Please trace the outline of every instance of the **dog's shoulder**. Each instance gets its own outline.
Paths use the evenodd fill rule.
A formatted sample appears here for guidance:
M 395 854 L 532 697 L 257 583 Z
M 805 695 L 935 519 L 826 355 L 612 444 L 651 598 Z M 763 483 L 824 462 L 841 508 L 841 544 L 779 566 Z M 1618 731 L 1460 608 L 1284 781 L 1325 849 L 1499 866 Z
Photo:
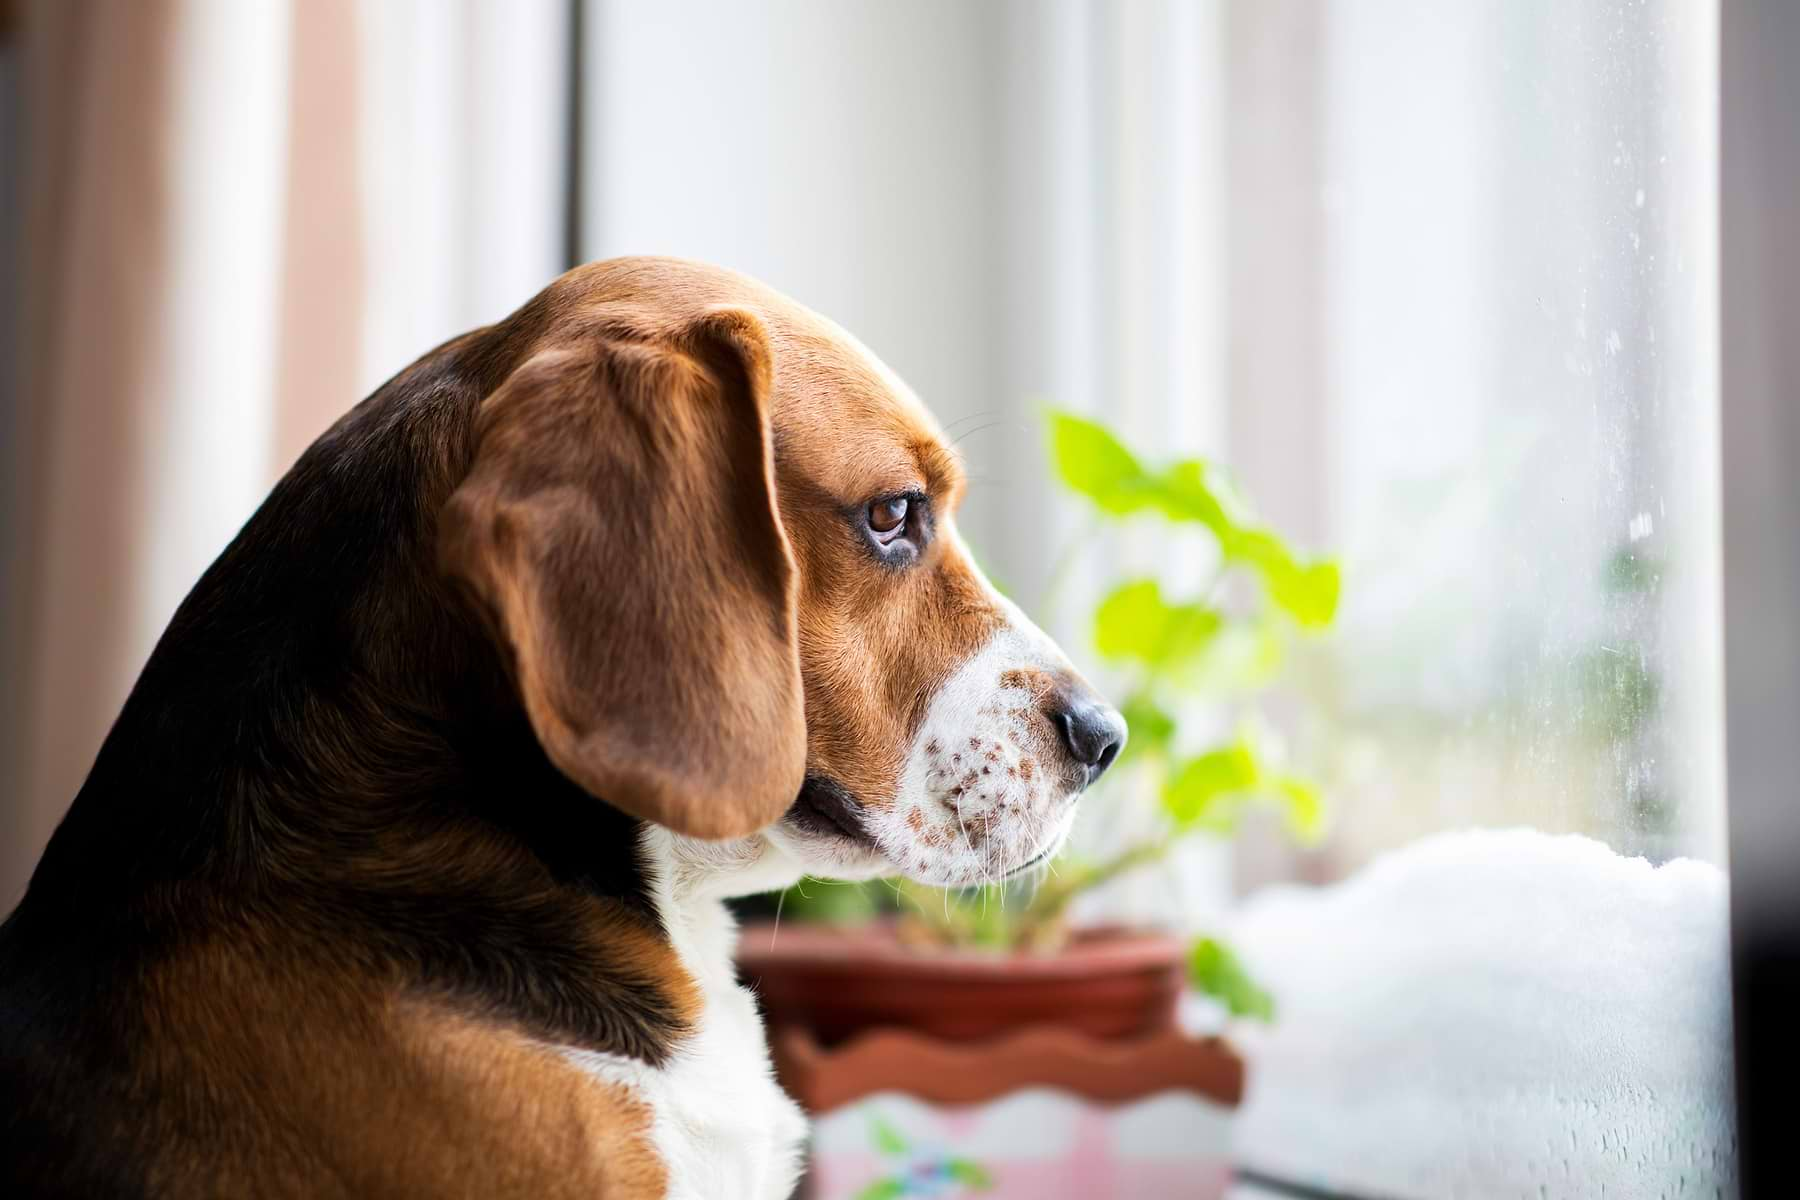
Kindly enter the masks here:
M 633 1063 L 648 1078 L 657 1068 L 634 1055 L 649 1042 L 665 1056 L 688 1018 L 679 976 L 655 932 L 630 913 L 591 921 L 588 972 L 612 990 L 602 1004 L 569 995 L 585 1023 L 544 1021 L 555 1001 L 522 1012 L 501 993 L 381 960 L 353 941 L 295 939 L 292 924 L 240 917 L 163 941 L 141 923 L 109 947 L 80 932 L 64 941 L 28 907 L 0 929 L 0 1193 L 9 1196 L 231 1196 L 500 1195 L 661 1197 L 669 1175 L 652 1133 L 653 1098 L 631 1080 L 598 1078 L 566 1050 Z M 598 1008 L 615 1028 L 597 1030 L 588 1019 Z M 640 1018 L 656 1009 L 665 1025 L 654 1029 Z M 550 975 L 519 986 L 553 988 Z

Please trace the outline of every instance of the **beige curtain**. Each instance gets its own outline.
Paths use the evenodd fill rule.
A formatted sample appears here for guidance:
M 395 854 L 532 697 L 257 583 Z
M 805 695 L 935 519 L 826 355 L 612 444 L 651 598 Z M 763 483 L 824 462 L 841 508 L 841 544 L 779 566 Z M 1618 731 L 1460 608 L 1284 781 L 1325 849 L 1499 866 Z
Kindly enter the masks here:
M 0 739 L 0 912 L 10 908 L 88 767 L 152 643 L 187 587 L 299 450 L 355 398 L 359 358 L 361 262 L 357 140 L 358 26 L 349 0 L 240 4 L 233 0 L 48 0 L 17 14 L 13 50 L 24 57 L 25 197 L 17 437 L 9 449 L 11 546 L 3 659 L 6 710 Z
M 0 372 L 16 390 L 14 433 L 0 448 L 4 626 L 0 631 L 0 914 L 10 908 L 172 610 L 294 457 L 336 416 L 427 347 L 515 308 L 562 268 L 568 4 L 561 0 L 46 0 L 18 8 L 0 54 L 24 60 L 23 87 L 0 97 L 25 109 L 23 266 L 17 271 L 20 360 Z

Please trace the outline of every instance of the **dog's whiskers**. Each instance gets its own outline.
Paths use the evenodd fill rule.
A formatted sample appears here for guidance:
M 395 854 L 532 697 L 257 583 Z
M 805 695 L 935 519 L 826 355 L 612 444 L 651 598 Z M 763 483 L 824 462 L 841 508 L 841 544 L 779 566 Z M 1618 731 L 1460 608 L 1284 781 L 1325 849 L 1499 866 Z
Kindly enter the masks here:
M 773 951 L 781 919 L 787 889 L 783 889 L 778 895 L 777 909 L 771 929 L 769 949 Z
M 965 439 L 979 433 L 998 428 L 1011 426 L 1022 433 L 1028 433 L 1027 428 L 1021 423 L 1007 419 L 1003 419 L 976 426 L 957 435 L 949 441 L 952 447 L 957 446 Z
M 953 432 L 958 426 L 967 422 L 976 421 L 991 417 L 999 416 L 1003 410 L 995 408 L 992 408 L 965 414 L 945 423 L 943 429 L 946 434 Z

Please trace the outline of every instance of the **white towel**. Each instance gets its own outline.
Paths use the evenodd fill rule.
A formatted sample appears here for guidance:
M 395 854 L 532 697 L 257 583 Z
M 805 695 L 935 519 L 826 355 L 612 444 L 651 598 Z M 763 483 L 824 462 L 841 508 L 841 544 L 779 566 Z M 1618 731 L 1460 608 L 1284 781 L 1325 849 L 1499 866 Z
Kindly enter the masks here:
M 1233 1134 L 1239 1163 L 1289 1180 L 1380 1197 L 1731 1197 L 1736 1191 L 1726 880 L 1718 867 L 1686 859 L 1655 867 L 1586 838 L 1508 831 L 1441 834 L 1388 854 L 1351 879 L 1324 889 L 1280 887 L 1255 896 L 1232 920 L 1231 942 L 1278 1003 L 1276 1025 L 1235 1031 L 1250 1060 L 1249 1093 Z

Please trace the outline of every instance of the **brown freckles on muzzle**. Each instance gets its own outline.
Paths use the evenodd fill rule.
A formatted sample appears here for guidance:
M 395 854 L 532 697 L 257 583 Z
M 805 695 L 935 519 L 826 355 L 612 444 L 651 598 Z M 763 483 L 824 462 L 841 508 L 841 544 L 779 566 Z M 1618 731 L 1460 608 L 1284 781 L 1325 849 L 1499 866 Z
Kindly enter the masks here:
M 1029 695 L 1037 711 L 1056 733 L 1062 751 L 1084 772 L 1084 784 L 1092 784 L 1111 766 L 1124 746 L 1129 732 L 1121 715 L 1088 684 L 1070 671 L 1052 671 L 1036 668 L 1012 668 L 1002 672 L 998 681 L 1003 692 L 1022 691 Z M 1027 712 L 1016 708 L 1011 715 L 1022 718 Z

